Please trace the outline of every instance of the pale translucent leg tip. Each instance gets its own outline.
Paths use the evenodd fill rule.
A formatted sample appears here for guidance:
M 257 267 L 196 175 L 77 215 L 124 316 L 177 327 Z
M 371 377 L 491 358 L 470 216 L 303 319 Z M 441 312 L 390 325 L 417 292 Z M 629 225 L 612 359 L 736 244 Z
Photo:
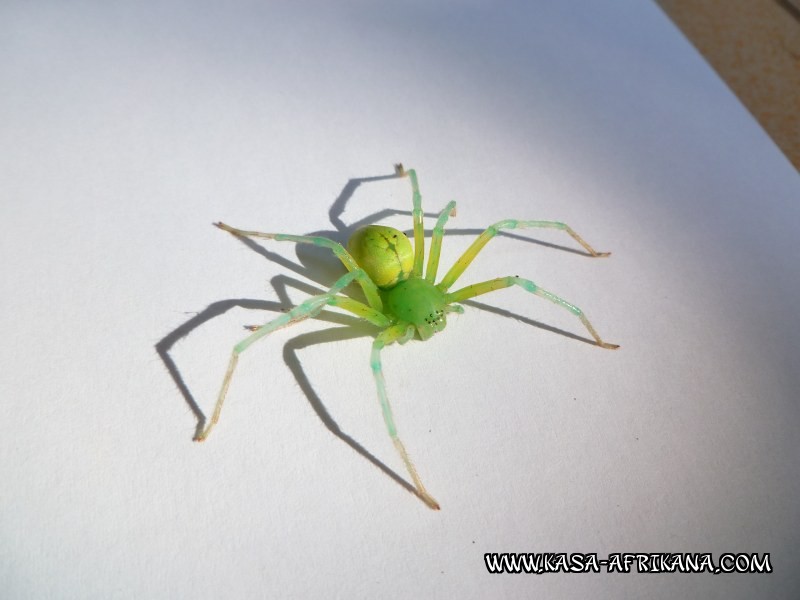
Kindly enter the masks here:
M 612 350 L 620 348 L 620 345 L 616 344 L 606 343 L 604 342 L 598 345 L 603 348 L 606 349 L 612 349 Z
M 434 499 L 428 495 L 423 495 L 422 499 L 428 507 L 432 509 L 437 511 L 441 509 L 439 503 Z
M 607 257 L 611 255 L 611 252 L 598 252 L 593 256 L 598 257 Z
M 220 221 L 221 222 L 214 222 L 213 225 L 219 229 L 225 231 L 234 235 L 236 235 L 236 234 L 232 227 L 231 227 L 224 223 Z
M 204 427 L 198 431 L 195 435 L 192 440 L 194 442 L 205 442 L 208 437 L 210 433 L 210 428 Z

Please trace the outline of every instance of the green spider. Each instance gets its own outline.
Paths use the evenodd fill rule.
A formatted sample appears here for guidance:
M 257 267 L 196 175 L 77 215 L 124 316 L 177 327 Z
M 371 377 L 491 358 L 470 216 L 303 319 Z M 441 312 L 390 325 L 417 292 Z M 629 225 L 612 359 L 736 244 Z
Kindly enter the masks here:
M 395 166 L 396 175 L 410 178 L 413 196 L 413 245 L 404 233 L 391 227 L 370 225 L 357 230 L 348 241 L 349 252 L 340 244 L 327 238 L 240 230 L 219 222 L 214 225 L 236 236 L 316 245 L 331 250 L 349 270 L 327 292 L 310 298 L 286 313 L 259 327 L 252 328 L 253 333 L 234 347 L 211 420 L 194 441 L 204 441 L 217 423 L 240 354 L 257 341 L 278 329 L 317 315 L 327 306 L 334 306 L 352 313 L 381 328 L 372 345 L 371 364 L 384 419 L 389 434 L 415 486 L 417 495 L 432 509 L 439 510 L 440 505 L 426 490 L 398 435 L 385 387 L 380 354 L 384 347 L 395 342 L 402 344 L 413 338 L 416 333 L 423 342 L 446 327 L 446 313 L 463 313 L 463 307 L 455 303 L 514 285 L 566 309 L 578 317 L 600 347 L 612 350 L 620 347 L 603 341 L 580 308 L 541 288 L 532 281 L 515 276 L 502 277 L 467 286 L 454 292 L 448 291 L 483 248 L 501 229 L 548 228 L 566 231 L 593 257 L 604 257 L 610 254 L 597 252 L 566 224 L 550 221 L 503 220 L 487 228 L 460 257 L 439 283 L 435 283 L 446 221 L 456 213 L 456 204 L 453 200 L 441 211 L 433 231 L 427 266 L 423 277 L 424 245 L 423 214 L 416 172 L 399 164 Z M 367 305 L 341 294 L 352 282 L 358 282 L 366 297 Z

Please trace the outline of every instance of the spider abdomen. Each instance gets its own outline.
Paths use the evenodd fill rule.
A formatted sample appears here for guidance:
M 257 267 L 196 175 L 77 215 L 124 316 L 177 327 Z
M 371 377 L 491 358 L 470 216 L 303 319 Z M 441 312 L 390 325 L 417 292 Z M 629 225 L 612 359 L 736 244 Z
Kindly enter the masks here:
M 410 323 L 416 327 L 421 339 L 425 340 L 429 338 L 435 333 L 444 329 L 446 325 L 445 309 L 446 303 L 445 294 L 433 284 L 421 278 L 413 277 L 399 283 L 390 289 L 381 291 L 385 311 L 400 321 Z
M 370 225 L 359 229 L 352 235 L 348 242 L 348 249 L 358 264 L 369 276 L 379 288 L 389 288 L 408 278 L 412 271 L 414 260 L 414 251 L 410 241 L 406 235 L 398 230 L 387 226 L 375 225 Z

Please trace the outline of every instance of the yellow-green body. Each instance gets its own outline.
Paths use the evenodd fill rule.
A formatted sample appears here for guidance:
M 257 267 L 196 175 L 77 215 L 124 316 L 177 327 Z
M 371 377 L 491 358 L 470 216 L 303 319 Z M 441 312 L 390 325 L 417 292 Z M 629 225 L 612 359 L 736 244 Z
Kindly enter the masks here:
M 435 333 L 442 330 L 446 326 L 445 309 L 447 303 L 445 294 L 432 283 L 413 274 L 414 252 L 411 242 L 404 233 L 391 227 L 378 225 L 370 225 L 359 229 L 352 235 L 348 243 L 348 250 L 358 264 L 378 287 L 383 304 L 383 312 L 396 323 L 407 323 L 413 325 L 422 340 L 427 340 Z

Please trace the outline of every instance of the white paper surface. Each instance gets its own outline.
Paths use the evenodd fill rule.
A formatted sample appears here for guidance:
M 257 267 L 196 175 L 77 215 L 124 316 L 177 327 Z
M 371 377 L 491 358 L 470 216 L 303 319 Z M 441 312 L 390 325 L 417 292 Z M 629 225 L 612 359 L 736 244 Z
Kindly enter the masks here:
M 798 488 L 800 245 L 800 182 L 792 166 L 656 6 L 640 2 L 475 3 L 156 2 L 4 3 L 0 11 L 2 257 L 0 375 L 0 586 L 4 598 L 453 598 L 788 598 L 800 596 Z M 396 480 L 408 478 L 383 426 L 367 356 L 375 329 L 335 314 L 280 331 L 243 353 L 219 426 L 204 445 L 191 442 L 198 421 L 188 401 L 210 415 L 232 345 L 247 335 L 242 326 L 262 323 L 330 285 L 343 271 L 335 260 L 286 243 L 265 242 L 257 252 L 210 225 L 217 219 L 247 229 L 293 233 L 325 232 L 343 242 L 350 225 L 378 213 L 382 223 L 410 229 L 408 181 L 384 178 L 398 161 L 418 170 L 426 213 L 436 214 L 451 198 L 460 203 L 442 252 L 442 274 L 481 229 L 504 218 L 565 220 L 609 259 L 588 259 L 563 232 L 533 231 L 492 241 L 462 278 L 464 284 L 510 274 L 526 277 L 582 307 L 604 338 L 623 347 L 612 353 L 585 342 L 586 332 L 570 313 L 515 288 L 482 297 L 432 340 L 384 350 L 385 376 L 401 435 L 441 511 L 433 513 Z M 773 574 L 676 574 L 490 575 L 483 564 L 485 552 L 744 552 L 770 553 Z

